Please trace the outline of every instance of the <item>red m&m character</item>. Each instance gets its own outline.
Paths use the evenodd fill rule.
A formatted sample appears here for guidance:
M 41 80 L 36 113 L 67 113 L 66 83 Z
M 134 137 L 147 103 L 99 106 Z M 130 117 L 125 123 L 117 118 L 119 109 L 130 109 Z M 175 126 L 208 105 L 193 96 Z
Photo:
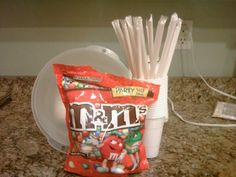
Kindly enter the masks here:
M 116 136 L 112 135 L 113 136 L 109 136 L 108 138 L 104 140 L 102 144 L 98 145 L 98 146 L 100 149 L 101 154 L 104 159 L 102 163 L 102 166 L 96 168 L 98 169 L 95 169 L 99 172 L 108 172 L 109 170 L 107 163 L 109 161 L 113 161 L 112 166 L 110 170 L 114 173 L 120 174 L 124 173 L 124 166 L 120 165 L 119 162 L 124 158 L 123 147 L 124 147 L 123 140 L 120 138 Z

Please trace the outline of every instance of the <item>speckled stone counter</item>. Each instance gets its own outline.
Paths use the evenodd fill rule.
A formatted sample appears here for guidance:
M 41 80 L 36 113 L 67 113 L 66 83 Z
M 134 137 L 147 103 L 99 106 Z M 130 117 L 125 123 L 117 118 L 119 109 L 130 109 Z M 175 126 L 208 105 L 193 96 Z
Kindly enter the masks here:
M 56 151 L 49 146 L 46 139 L 42 134 L 36 125 L 31 110 L 31 91 L 35 77 L 0 77 L 0 91 L 11 90 L 12 96 L 12 101 L 4 106 L 0 108 L 0 177 L 69 177 L 77 175 L 67 173 L 63 171 L 63 165 L 65 158 L 65 154 Z M 133 176 L 150 176 L 169 177 L 173 176 L 190 177 L 200 176 L 215 177 L 236 177 L 236 128 L 212 128 L 195 126 L 184 123 L 179 119 L 169 109 L 169 122 L 165 123 L 159 158 L 149 159 L 150 165 L 150 169 L 145 171 L 140 174 L 130 175 Z M 169 83 L 169 96 L 174 101 L 176 110 L 186 119 L 196 122 L 219 123 L 236 123 L 232 121 L 228 121 L 211 117 L 217 101 L 235 102 L 235 100 L 231 100 L 215 93 L 208 89 L 204 83 L 199 79 L 189 78 L 170 78 Z M 212 85 L 231 94 L 236 95 L 236 78 L 211 78 L 207 81 Z

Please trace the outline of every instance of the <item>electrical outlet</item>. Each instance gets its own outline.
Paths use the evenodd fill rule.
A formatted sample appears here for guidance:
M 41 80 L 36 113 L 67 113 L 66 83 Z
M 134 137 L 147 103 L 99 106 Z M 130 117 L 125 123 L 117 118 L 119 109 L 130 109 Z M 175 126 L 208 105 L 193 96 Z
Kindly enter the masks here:
M 191 41 L 192 40 L 190 36 L 192 35 L 192 31 L 193 21 L 189 20 L 184 20 L 182 23 L 182 25 L 178 40 L 176 45 L 176 49 L 183 50 L 188 50 L 192 48 Z

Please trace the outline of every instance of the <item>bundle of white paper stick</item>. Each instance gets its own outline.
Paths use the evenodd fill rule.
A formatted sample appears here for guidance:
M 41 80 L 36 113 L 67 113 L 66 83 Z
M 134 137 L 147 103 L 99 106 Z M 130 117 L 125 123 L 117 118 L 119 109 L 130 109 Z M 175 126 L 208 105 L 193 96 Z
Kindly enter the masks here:
M 123 19 L 117 19 L 112 21 L 112 25 L 120 44 L 124 50 L 127 60 L 129 69 L 132 71 L 133 78 L 140 79 L 154 79 L 161 78 L 167 75 L 168 73 L 171 62 L 173 56 L 180 31 L 182 23 L 182 21 L 175 12 L 171 17 L 171 19 L 167 30 L 165 42 L 162 47 L 162 41 L 165 25 L 167 21 L 167 16 L 161 16 L 158 22 L 154 37 L 153 22 L 152 14 L 146 22 L 145 30 L 144 27 L 143 20 L 141 16 L 136 17 L 128 16 Z

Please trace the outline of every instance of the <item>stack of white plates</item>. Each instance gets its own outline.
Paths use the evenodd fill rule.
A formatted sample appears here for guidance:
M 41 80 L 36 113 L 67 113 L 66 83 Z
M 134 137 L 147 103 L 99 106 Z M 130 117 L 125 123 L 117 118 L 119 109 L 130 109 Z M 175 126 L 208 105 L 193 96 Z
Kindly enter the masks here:
M 53 148 L 62 152 L 66 152 L 66 150 L 69 144 L 65 119 L 65 109 L 58 91 L 56 83 L 56 79 L 52 68 L 52 64 L 56 63 L 72 65 L 88 65 L 99 71 L 113 74 L 130 78 L 130 73 L 123 63 L 121 62 L 119 58 L 114 52 L 109 49 L 99 46 L 90 46 L 86 48 L 79 48 L 68 50 L 60 54 L 49 61 L 42 69 L 38 75 L 34 84 L 32 92 L 31 103 L 34 118 L 38 126 L 44 135 L 46 136 L 49 143 Z

